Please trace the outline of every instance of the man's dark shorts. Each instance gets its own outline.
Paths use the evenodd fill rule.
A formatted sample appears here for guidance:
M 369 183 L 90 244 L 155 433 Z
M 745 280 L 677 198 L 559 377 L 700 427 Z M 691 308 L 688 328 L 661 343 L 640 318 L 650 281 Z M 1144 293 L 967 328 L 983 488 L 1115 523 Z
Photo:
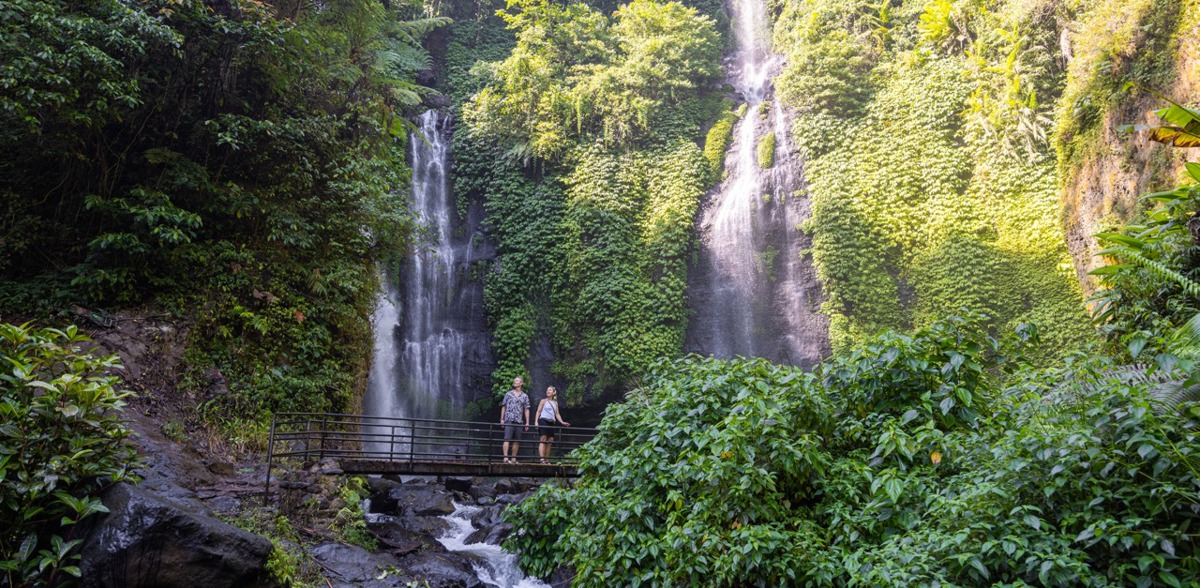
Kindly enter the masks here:
M 521 433 L 524 425 L 519 423 L 506 423 L 504 426 L 504 441 L 521 441 Z

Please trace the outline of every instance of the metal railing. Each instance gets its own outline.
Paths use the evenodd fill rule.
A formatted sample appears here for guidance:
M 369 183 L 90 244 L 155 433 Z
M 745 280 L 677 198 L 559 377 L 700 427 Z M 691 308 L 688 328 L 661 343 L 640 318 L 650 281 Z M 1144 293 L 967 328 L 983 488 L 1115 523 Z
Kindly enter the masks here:
M 438 464 L 437 472 L 454 472 L 456 464 L 464 472 L 478 471 L 478 466 L 504 465 L 501 449 L 504 439 L 504 424 L 492 423 L 325 413 L 278 413 L 273 417 L 268 445 L 267 490 L 265 494 L 269 494 L 272 467 L 275 461 L 288 458 L 311 462 L 332 458 L 344 464 L 348 462 L 376 464 L 379 474 L 394 470 L 399 461 L 407 463 L 409 472 L 414 472 L 416 464 Z M 576 463 L 572 451 L 591 440 L 598 433 L 595 428 L 557 427 L 550 458 L 551 463 L 558 466 L 572 466 Z M 520 426 L 518 461 L 522 464 L 540 466 L 538 426 L 530 425 L 527 432 Z M 506 471 L 502 468 L 488 468 L 489 475 L 528 475 L 528 471 Z

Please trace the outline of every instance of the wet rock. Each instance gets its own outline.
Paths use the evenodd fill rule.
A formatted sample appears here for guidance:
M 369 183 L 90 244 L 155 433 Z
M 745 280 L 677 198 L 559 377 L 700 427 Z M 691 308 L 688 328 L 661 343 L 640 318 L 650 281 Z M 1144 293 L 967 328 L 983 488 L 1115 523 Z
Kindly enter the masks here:
M 333 588 L 395 588 L 416 585 L 432 588 L 483 588 L 468 560 L 463 556 L 451 553 L 417 552 L 401 559 L 388 554 L 372 553 L 356 546 L 333 543 L 327 543 L 314 548 L 310 553 L 328 571 L 327 575 Z
M 401 516 L 443 516 L 453 513 L 455 509 L 451 495 L 439 487 L 432 486 L 405 484 L 393 488 L 388 492 L 386 501 L 381 502 L 379 512 Z
M 473 486 L 471 478 L 447 478 L 444 482 L 444 486 L 448 491 L 468 493 Z
M 102 500 L 110 512 L 97 517 L 84 537 L 80 563 L 82 588 L 193 588 L 197 586 L 216 588 L 230 587 L 263 588 L 276 586 L 263 568 L 273 547 L 268 540 L 219 521 L 193 504 L 172 502 L 135 486 L 118 484 L 104 493 Z
M 494 525 L 503 522 L 501 506 L 491 506 L 482 508 L 473 514 L 470 518 L 472 525 L 477 528 L 481 528 Z
M 513 528 L 512 524 L 501 523 L 492 526 L 482 527 L 473 532 L 464 539 L 465 544 L 487 543 L 493 545 L 500 545 L 507 536 L 512 532 Z
M 325 543 L 312 549 L 310 553 L 326 571 L 326 575 L 332 588 L 392 588 L 406 585 L 403 577 L 398 573 L 400 563 L 398 559 L 388 554 L 370 552 L 360 547 L 336 543 Z
M 401 517 L 394 519 L 395 523 L 408 530 L 435 538 L 441 536 L 444 532 L 450 528 L 450 524 L 440 517 L 424 516 L 414 516 L 410 517 Z
M 482 484 L 476 485 L 467 490 L 467 494 L 476 501 L 477 504 L 490 504 L 490 502 L 485 502 L 484 499 L 492 499 L 497 495 L 495 485 L 491 484 Z
M 496 503 L 504 505 L 510 505 L 517 504 L 523 501 L 531 495 L 531 492 L 524 492 L 517 494 L 505 494 L 496 497 Z
M 227 462 L 213 462 L 208 466 L 208 470 L 214 474 L 221 476 L 232 476 L 237 472 L 234 464 Z
M 434 552 L 442 552 L 446 551 L 445 547 L 432 536 L 428 534 L 414 531 L 398 520 L 392 520 L 370 525 L 369 529 L 386 551 L 398 557 L 405 556 L 423 550 Z
M 484 588 L 485 584 L 480 581 L 467 557 L 452 553 L 439 553 L 423 552 L 410 555 L 402 560 L 401 569 L 405 575 L 425 580 L 430 588 Z

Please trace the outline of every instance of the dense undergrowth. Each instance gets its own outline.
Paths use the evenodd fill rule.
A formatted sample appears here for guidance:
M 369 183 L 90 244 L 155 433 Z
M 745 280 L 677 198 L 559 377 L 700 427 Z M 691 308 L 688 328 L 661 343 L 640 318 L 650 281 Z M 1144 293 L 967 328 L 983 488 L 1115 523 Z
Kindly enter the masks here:
M 576 567 L 576 586 L 801 586 L 1181 586 L 1200 573 L 1193 528 L 1200 497 L 1196 405 L 1163 405 L 1152 398 L 1153 385 L 1097 354 L 1080 352 L 1052 369 L 1031 368 L 1024 355 L 1037 350 L 1032 330 L 998 341 L 964 320 L 950 319 L 907 336 L 885 334 L 831 360 L 812 373 L 755 360 L 722 361 L 688 358 L 657 366 L 644 387 L 608 410 L 599 439 L 580 452 L 582 480 L 573 490 L 549 486 L 510 512 L 519 529 L 508 541 L 531 573 L 545 575 L 562 562 Z
M 486 15 L 493 4 L 478 1 L 474 20 L 459 18 L 453 27 L 447 63 L 451 95 L 463 101 L 454 141 L 455 189 L 460 202 L 483 199 L 499 259 L 485 274 L 485 299 L 499 365 L 494 379 L 499 389 L 526 371 L 533 348 L 546 339 L 555 353 L 555 373 L 570 383 L 565 396 L 574 400 L 625 386 L 638 378 L 652 361 L 680 353 L 688 316 L 684 293 L 695 211 L 712 175 L 710 163 L 695 144 L 705 126 L 725 104 L 710 87 L 720 73 L 719 2 L 696 3 L 699 11 L 674 2 L 639 0 L 623 7 L 531 1 L 510 2 L 498 21 Z
M 369 318 L 378 281 L 373 263 L 404 249 L 411 223 L 402 195 L 409 176 L 403 156 L 409 126 L 402 117 L 429 92 L 412 81 L 429 63 L 419 38 L 444 20 L 420 20 L 421 4 L 353 0 L 321 6 L 302 1 L 259 2 L 250 0 L 53 2 L 21 0 L 5 4 L 0 36 L 0 154 L 0 314 L 46 318 L 76 306 L 116 309 L 145 304 L 164 308 L 192 324 L 184 386 L 203 392 L 216 381 L 228 382 L 228 394 L 204 399 L 209 413 L 255 420 L 267 410 L 342 410 L 352 408 L 371 354 Z
M 1200 281 L 1196 280 L 1196 214 L 1200 207 L 1200 164 L 1189 163 L 1189 178 L 1177 189 L 1146 195 L 1148 212 L 1121 231 L 1099 236 L 1109 244 L 1094 316 L 1107 342 L 1068 354 L 1050 367 L 1040 367 L 1047 352 L 1035 326 L 1026 323 L 997 339 L 981 314 L 943 319 L 908 336 L 887 332 L 835 355 L 810 373 L 757 360 L 720 361 L 690 357 L 657 365 L 644 386 L 607 410 L 598 439 L 578 451 L 582 478 L 574 488 L 548 487 L 509 513 L 519 530 L 507 541 L 532 573 L 546 576 L 563 561 L 577 570 L 576 585 L 839 586 L 1185 586 L 1200 574 L 1200 556 L 1193 527 L 1200 516 Z M 1149 131 L 1157 141 L 1200 144 L 1200 111 L 1172 104 L 1158 113 L 1164 125 Z

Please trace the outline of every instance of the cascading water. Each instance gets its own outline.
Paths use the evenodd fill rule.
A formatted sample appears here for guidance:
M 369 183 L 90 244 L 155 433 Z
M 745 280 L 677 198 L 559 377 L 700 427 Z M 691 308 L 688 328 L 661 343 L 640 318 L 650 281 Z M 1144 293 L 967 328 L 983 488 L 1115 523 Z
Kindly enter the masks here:
M 449 157 L 449 118 L 432 109 L 419 116 L 419 132 L 412 135 L 412 209 L 422 230 L 416 244 L 395 275 L 385 275 L 374 318 L 375 351 L 364 408 L 368 416 L 425 418 L 463 418 L 467 403 L 487 394 L 493 364 L 489 336 L 483 314 L 481 285 L 469 277 L 473 262 L 494 256 L 478 231 L 482 211 L 469 211 L 462 220 L 456 212 L 447 176 Z
M 802 253 L 810 241 L 797 227 L 809 214 L 808 200 L 803 191 L 803 162 L 790 145 L 791 122 L 783 106 L 774 98 L 772 79 L 781 70 L 782 58 L 770 52 L 770 23 L 763 0 L 732 0 L 731 7 L 738 50 L 726 64 L 730 79 L 745 107 L 725 162 L 727 176 L 718 193 L 712 195 L 702 211 L 699 226 L 701 248 L 697 263 L 690 273 L 688 294 L 693 315 L 688 327 L 686 350 L 728 359 L 733 356 L 762 357 L 781 363 L 811 366 L 828 353 L 828 320 L 819 311 L 821 293 L 814 269 Z M 770 133 L 775 133 L 774 163 L 767 169 L 760 168 L 757 145 Z
M 507 553 L 499 546 L 486 543 L 466 543 L 465 540 L 476 530 L 471 521 L 471 517 L 480 510 L 480 507 L 456 504 L 455 512 L 442 518 L 451 525 L 446 533 L 438 540 L 450 551 L 464 554 L 472 558 L 474 570 L 479 580 L 489 587 L 506 588 L 551 588 L 548 584 L 527 576 L 518 568 L 516 555 Z

